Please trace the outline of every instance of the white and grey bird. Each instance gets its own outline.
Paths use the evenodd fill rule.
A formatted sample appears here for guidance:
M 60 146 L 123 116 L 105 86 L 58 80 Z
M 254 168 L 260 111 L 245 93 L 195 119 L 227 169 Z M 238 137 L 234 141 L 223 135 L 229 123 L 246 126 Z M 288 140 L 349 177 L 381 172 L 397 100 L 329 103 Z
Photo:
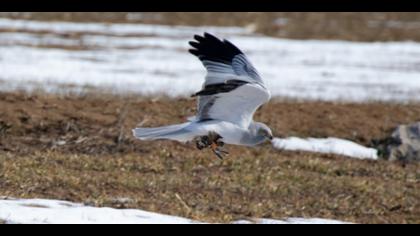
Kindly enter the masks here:
M 202 90 L 191 96 L 197 97 L 198 105 L 197 115 L 185 123 L 153 128 L 137 128 L 133 130 L 134 136 L 141 140 L 175 140 L 181 142 L 195 141 L 198 149 L 209 148 L 221 159 L 223 154 L 228 154 L 225 150 L 221 149 L 225 143 L 234 145 L 255 146 L 273 138 L 270 128 L 265 124 L 253 121 L 253 116 L 256 110 L 270 99 L 270 94 L 257 71 L 242 51 L 226 39 L 222 41 L 209 33 L 204 33 L 204 36 L 194 35 L 195 41 L 188 42 L 193 48 L 188 51 L 200 59 L 207 71 Z

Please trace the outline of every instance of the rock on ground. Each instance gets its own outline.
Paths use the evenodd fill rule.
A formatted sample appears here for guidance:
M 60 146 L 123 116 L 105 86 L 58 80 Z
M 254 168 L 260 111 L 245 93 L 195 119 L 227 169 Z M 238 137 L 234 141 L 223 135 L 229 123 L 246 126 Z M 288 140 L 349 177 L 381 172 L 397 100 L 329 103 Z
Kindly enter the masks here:
M 382 140 L 382 149 L 384 152 L 384 157 L 392 161 L 396 160 L 405 162 L 416 161 L 420 161 L 420 122 L 406 125 L 401 125 L 397 127 L 389 138 Z

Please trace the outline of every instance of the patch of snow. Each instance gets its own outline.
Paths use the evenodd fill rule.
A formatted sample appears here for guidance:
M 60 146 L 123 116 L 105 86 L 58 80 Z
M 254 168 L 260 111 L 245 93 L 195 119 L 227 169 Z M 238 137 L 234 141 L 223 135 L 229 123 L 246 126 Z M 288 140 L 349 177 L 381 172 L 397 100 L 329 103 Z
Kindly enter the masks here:
M 7 31 L 0 34 L 0 90 L 6 91 L 18 88 L 32 90 L 35 84 L 49 92 L 70 85 L 71 88 L 89 86 L 118 93 L 132 93 L 150 95 L 161 94 L 187 97 L 200 89 L 206 72 L 200 62 L 187 52 L 188 42 L 193 39 L 193 35 L 207 31 L 230 40 L 245 52 L 261 74 L 273 96 L 277 96 L 297 99 L 334 101 L 338 100 L 362 102 L 371 100 L 404 102 L 413 100 L 420 102 L 420 43 L 408 42 L 367 43 L 323 40 L 288 40 L 257 35 L 244 28 L 233 27 L 198 27 L 132 24 L 120 24 L 45 22 L 5 19 L 0 18 L 0 30 Z
M 8 199 L 0 201 L 0 219 L 12 224 L 26 223 L 27 224 L 197 224 L 202 222 L 195 221 L 190 219 L 160 214 L 140 210 L 128 209 L 98 208 L 65 201 L 38 199 Z M 244 220 L 232 222 L 238 224 L 248 224 L 252 223 L 263 224 L 345 224 L 346 222 L 324 219 L 312 218 L 314 219 L 296 218 L 290 218 L 285 220 L 263 219 L 257 219 L 253 221 Z
M 37 199 L 20 199 L 18 200 L 0 200 L 0 219 L 4 220 L 8 223 L 44 224 L 63 224 L 67 223 L 76 224 L 136 224 L 184 224 L 199 223 L 185 218 L 171 216 L 138 210 L 127 209 L 99 208 L 82 205 L 64 201 Z
M 296 137 L 288 137 L 290 138 L 283 139 L 277 138 L 273 139 L 272 143 L 275 148 L 283 150 L 298 151 L 302 151 L 324 153 L 328 153 L 342 155 L 354 158 L 360 159 L 364 159 L 377 160 L 378 156 L 377 150 L 372 148 L 368 148 L 353 142 L 347 140 L 335 138 L 327 138 L 323 139 L 311 138 L 304 139 Z
M 50 33 L 64 34 L 67 33 L 83 33 L 98 34 L 127 35 L 159 35 L 169 37 L 190 36 L 198 31 L 198 29 L 205 30 L 209 30 L 217 33 L 226 34 L 247 34 L 249 32 L 243 28 L 237 27 L 226 27 L 204 26 L 199 27 L 181 26 L 154 25 L 137 23 L 135 24 L 113 23 L 85 23 L 63 22 L 48 22 L 16 19 L 0 18 L 0 30 L 8 30 L 10 29 L 22 31 L 46 31 Z

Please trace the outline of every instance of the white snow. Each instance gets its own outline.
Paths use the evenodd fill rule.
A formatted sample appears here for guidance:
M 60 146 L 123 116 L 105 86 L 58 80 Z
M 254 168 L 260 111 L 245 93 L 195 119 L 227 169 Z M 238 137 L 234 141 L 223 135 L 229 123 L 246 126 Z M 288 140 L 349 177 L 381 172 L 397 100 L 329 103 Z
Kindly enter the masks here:
M 138 210 L 124 209 L 124 210 L 108 208 L 99 208 L 82 205 L 64 201 L 37 199 L 19 199 L 17 200 L 0 200 L 0 219 L 4 220 L 8 223 L 15 223 L 38 224 L 42 223 L 51 224 L 61 224 L 66 223 L 81 224 L 85 223 L 100 224 L 113 224 L 120 223 L 135 224 L 133 223 L 142 224 L 158 223 L 161 224 L 175 224 L 198 223 L 191 220 L 183 218 L 170 216 L 149 212 Z
M 359 159 L 364 159 L 377 160 L 378 158 L 377 150 L 372 148 L 368 148 L 353 142 L 347 140 L 335 138 L 306 138 L 306 139 L 295 137 L 290 137 L 285 139 L 277 138 L 273 139 L 272 143 L 275 148 L 283 150 L 300 151 L 337 154 Z
M 6 223 L 17 224 L 193 224 L 204 223 L 184 218 L 154 213 L 140 210 L 129 209 L 98 208 L 65 201 L 38 199 L 7 199 L 5 200 L 0 200 L 0 220 L 6 221 Z M 264 224 L 345 224 L 346 222 L 324 219 L 315 218 L 311 219 L 299 218 L 290 218 L 285 220 L 263 219 L 257 219 L 252 221 L 246 220 L 238 221 L 232 223 L 243 224 L 253 223 Z
M 117 35 L 123 36 L 130 35 L 151 35 L 174 36 L 178 37 L 181 36 L 190 36 L 195 33 L 197 29 L 204 30 L 210 30 L 214 32 L 228 34 L 246 34 L 250 32 L 244 28 L 234 27 L 225 27 L 203 26 L 199 27 L 179 26 L 174 26 L 158 25 L 158 26 L 146 24 L 129 24 L 95 23 L 85 23 L 63 22 L 48 22 L 25 20 L 16 19 L 0 18 L 0 30 L 7 30 L 12 29 L 22 31 L 37 31 L 39 32 L 46 31 L 57 34 L 76 33 L 83 33 Z
M 243 50 L 259 70 L 273 96 L 303 99 L 333 101 L 337 100 L 363 102 L 369 100 L 406 102 L 412 100 L 420 101 L 420 44 L 411 42 L 363 43 L 356 42 L 317 40 L 288 40 L 258 35 L 244 28 L 234 27 L 199 27 L 129 24 L 71 23 L 0 19 L 0 90 L 33 89 L 42 88 L 49 92 L 60 92 L 65 89 L 80 92 L 87 86 L 118 93 L 131 93 L 151 95 L 164 94 L 171 96 L 188 96 L 201 88 L 205 71 L 200 62 L 187 52 L 188 44 L 194 34 L 200 34 L 207 31 L 230 40 Z

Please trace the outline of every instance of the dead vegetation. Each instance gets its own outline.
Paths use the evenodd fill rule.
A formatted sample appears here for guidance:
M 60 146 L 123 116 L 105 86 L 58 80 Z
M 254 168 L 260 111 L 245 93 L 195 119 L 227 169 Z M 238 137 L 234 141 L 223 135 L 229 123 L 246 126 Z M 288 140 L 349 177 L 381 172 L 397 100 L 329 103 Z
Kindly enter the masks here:
M 254 217 L 278 218 L 289 217 L 322 217 L 364 223 L 420 223 L 420 178 L 419 165 L 415 163 L 405 165 L 383 161 L 361 161 L 333 155 L 283 151 L 275 150 L 268 144 L 255 148 L 229 147 L 231 155 L 222 163 L 209 152 L 199 152 L 192 146 L 170 142 L 141 142 L 131 138 L 131 129 L 137 125 L 152 126 L 180 122 L 195 113 L 194 100 L 118 96 L 94 94 L 79 96 L 12 93 L 0 93 L 0 155 L 0 196 L 24 198 L 49 198 L 75 201 L 97 206 L 108 206 L 120 208 L 136 208 L 212 222 L 221 222 Z M 268 123 L 278 136 L 324 137 L 331 136 L 346 138 L 368 145 L 372 139 L 384 137 L 398 124 L 420 120 L 420 104 L 388 104 L 374 103 L 362 104 L 315 102 L 302 102 L 278 100 L 265 105 L 258 113 L 255 119 Z
M 13 13 L 0 13 L 0 17 L 7 17 L 21 19 L 31 19 L 47 21 L 95 22 L 114 23 L 141 23 L 175 25 L 187 25 L 200 26 L 205 25 L 228 26 L 236 26 L 247 27 L 255 32 L 277 37 L 299 39 L 333 39 L 357 41 L 404 41 L 409 40 L 420 41 L 420 14 L 415 12 L 293 12 L 181 12 L 141 13 L 92 13 L 79 12 L 19 13 L 15 12 Z

